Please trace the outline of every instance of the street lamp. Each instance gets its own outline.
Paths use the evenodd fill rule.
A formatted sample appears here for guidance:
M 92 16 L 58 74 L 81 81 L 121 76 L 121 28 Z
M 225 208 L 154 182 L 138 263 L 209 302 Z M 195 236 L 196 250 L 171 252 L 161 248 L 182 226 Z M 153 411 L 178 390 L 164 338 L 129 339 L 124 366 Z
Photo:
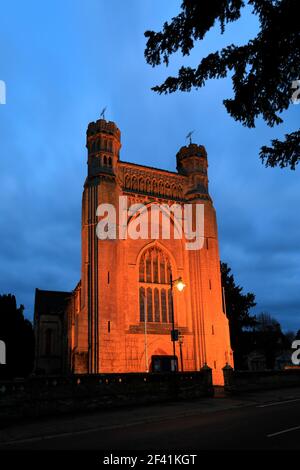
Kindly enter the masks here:
M 184 337 L 180 331 L 179 333 L 179 337 L 178 339 L 180 351 L 180 356 L 181 368 L 181 372 L 185 371 L 184 370 L 183 365 L 183 358 L 182 349 L 183 341 Z
M 172 320 L 171 341 L 172 339 L 173 347 L 173 355 L 174 367 L 174 371 L 175 373 L 177 368 L 176 365 L 176 357 L 175 342 L 178 341 L 178 330 L 175 330 L 174 306 L 173 295 L 173 286 L 174 286 L 181 292 L 185 287 L 185 285 L 181 277 L 175 280 L 172 279 L 172 272 L 170 275 L 171 301 L 172 319 Z
M 173 281 L 173 285 L 175 285 L 177 289 L 181 292 L 186 286 L 183 281 L 181 277 L 180 276 L 177 280 Z
M 149 372 L 148 363 L 148 354 L 147 335 L 147 304 L 146 295 L 146 291 L 145 289 L 143 293 L 144 305 L 144 343 L 145 361 L 145 370 L 147 374 Z

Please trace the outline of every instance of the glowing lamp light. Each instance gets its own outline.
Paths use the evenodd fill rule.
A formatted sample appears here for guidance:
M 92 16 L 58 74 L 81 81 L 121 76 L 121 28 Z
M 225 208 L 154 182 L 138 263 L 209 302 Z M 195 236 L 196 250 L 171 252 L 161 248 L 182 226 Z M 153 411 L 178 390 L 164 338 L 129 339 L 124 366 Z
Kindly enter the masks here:
M 183 281 L 181 277 L 174 283 L 176 287 L 178 290 L 179 291 L 181 292 L 186 286 Z

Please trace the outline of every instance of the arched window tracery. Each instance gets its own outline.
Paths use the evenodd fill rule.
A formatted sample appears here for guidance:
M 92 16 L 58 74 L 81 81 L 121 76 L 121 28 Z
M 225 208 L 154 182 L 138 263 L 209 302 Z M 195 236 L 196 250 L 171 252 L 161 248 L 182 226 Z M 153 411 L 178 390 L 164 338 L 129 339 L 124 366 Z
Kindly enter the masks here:
M 171 271 L 171 264 L 169 258 L 164 251 L 157 247 L 151 247 L 142 254 L 139 265 L 139 302 L 140 322 L 145 322 L 145 313 L 147 322 L 164 323 L 170 323 L 172 320 L 172 304 L 170 303 L 171 295 L 170 289 Z

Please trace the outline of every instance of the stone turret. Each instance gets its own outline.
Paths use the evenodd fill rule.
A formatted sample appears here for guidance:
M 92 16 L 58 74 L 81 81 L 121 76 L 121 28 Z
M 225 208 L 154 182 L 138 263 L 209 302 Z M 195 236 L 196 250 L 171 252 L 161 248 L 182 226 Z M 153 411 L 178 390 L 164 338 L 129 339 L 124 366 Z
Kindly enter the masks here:
M 114 122 L 108 121 L 104 119 L 100 119 L 95 122 L 92 122 L 88 125 L 86 146 L 88 150 L 88 176 L 92 177 L 102 173 L 107 173 L 114 174 L 117 162 L 119 159 L 119 153 L 121 146 L 121 135 L 120 131 Z
M 183 146 L 176 155 L 177 163 L 177 169 L 178 173 L 188 176 L 188 182 L 185 195 L 189 200 L 198 199 L 210 199 L 208 192 L 208 183 L 207 168 L 208 170 L 207 153 L 205 147 L 201 145 L 191 143 L 187 146 Z

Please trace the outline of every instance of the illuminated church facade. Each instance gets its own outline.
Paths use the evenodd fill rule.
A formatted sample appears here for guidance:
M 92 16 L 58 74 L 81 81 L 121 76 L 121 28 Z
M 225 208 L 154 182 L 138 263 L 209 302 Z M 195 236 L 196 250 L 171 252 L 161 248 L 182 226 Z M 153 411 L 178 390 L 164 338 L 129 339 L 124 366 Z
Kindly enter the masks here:
M 88 173 L 84 186 L 82 201 L 82 246 L 81 279 L 73 292 L 56 292 L 37 289 L 35 303 L 36 357 L 36 371 L 40 373 L 69 373 L 90 374 L 97 373 L 165 371 L 171 370 L 196 371 L 207 365 L 212 368 L 214 384 L 223 384 L 222 368 L 227 364 L 234 365 L 230 343 L 229 326 L 222 292 L 216 216 L 212 201 L 208 191 L 207 156 L 205 148 L 192 143 L 181 148 L 177 154 L 177 173 L 127 162 L 120 160 L 121 136 L 115 123 L 101 119 L 89 124 L 87 131 Z M 204 230 L 201 249 L 187 249 L 187 240 L 175 236 L 175 229 L 170 239 L 159 237 L 135 238 L 130 237 L 99 239 L 96 232 L 99 221 L 97 209 L 100 204 L 110 204 L 118 209 L 120 197 L 126 198 L 129 207 L 135 204 L 143 204 L 149 212 L 152 206 L 161 205 L 195 206 L 200 203 L 204 209 Z M 129 228 L 134 221 L 134 215 L 128 218 L 126 227 L 121 227 L 120 211 L 116 210 L 116 229 Z M 171 283 L 179 278 L 183 280 L 185 287 L 180 293 Z M 164 221 L 160 216 L 157 221 L 158 229 Z M 171 225 L 175 225 L 176 220 L 171 218 Z

